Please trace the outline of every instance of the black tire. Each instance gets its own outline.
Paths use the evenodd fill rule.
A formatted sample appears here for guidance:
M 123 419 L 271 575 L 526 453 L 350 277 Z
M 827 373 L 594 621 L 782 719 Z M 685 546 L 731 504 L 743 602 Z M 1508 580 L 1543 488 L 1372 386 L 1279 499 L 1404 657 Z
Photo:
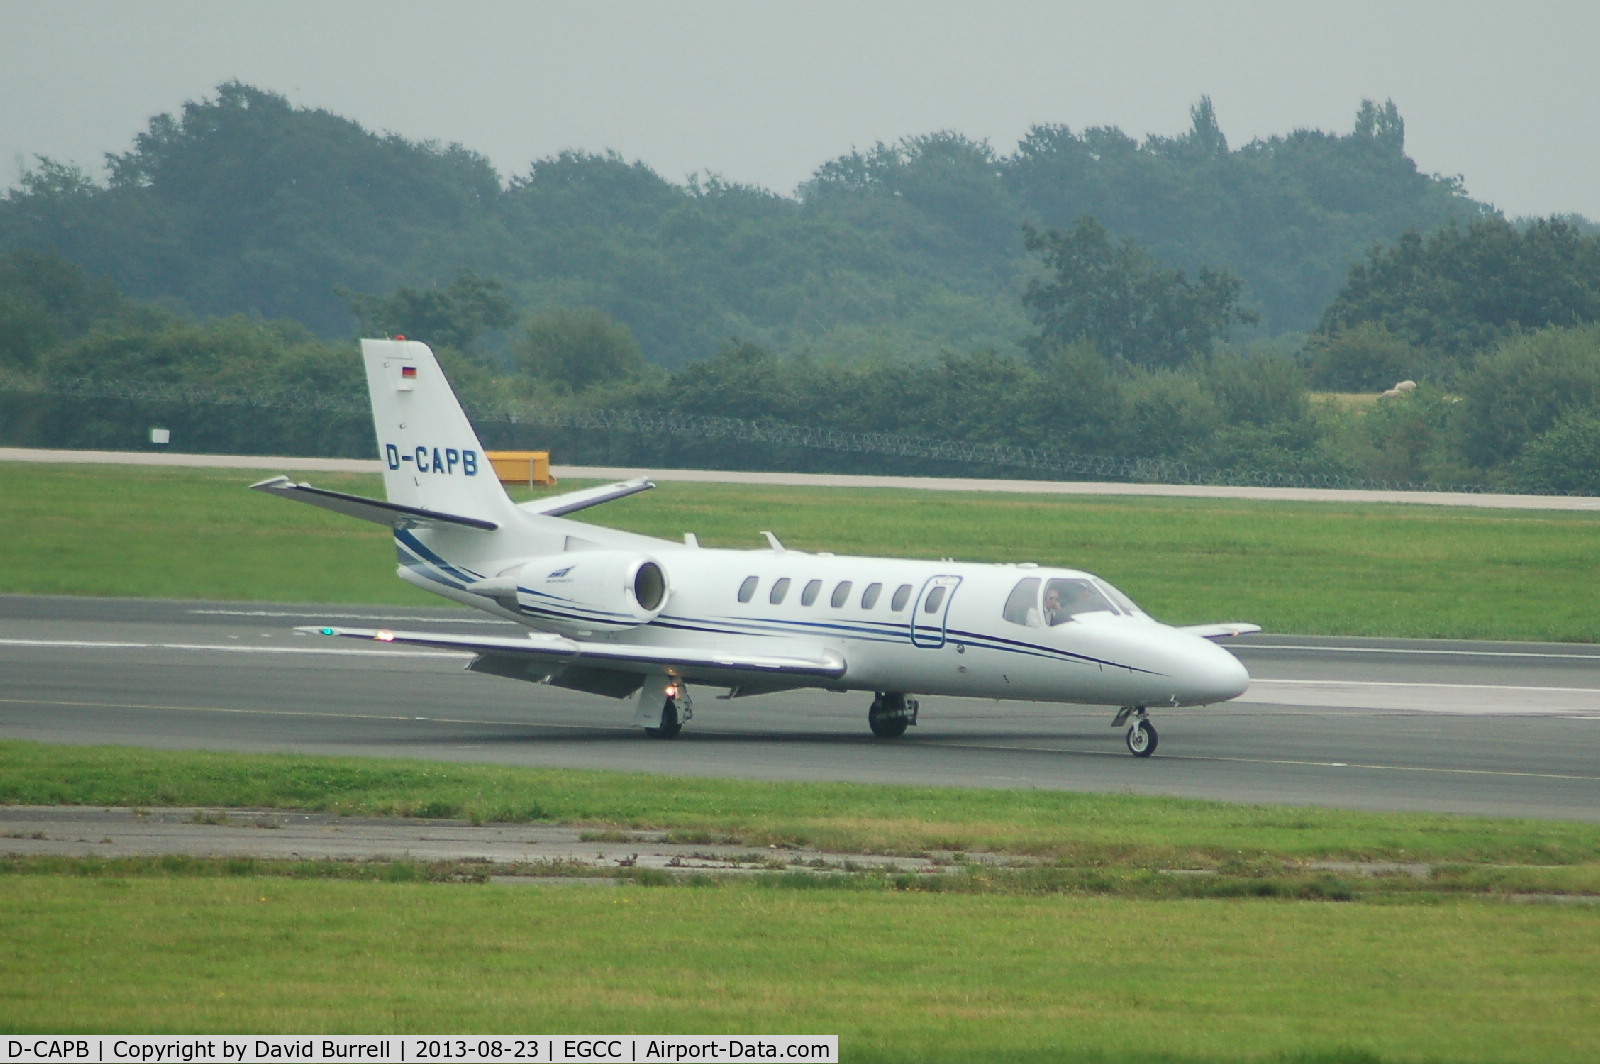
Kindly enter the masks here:
M 1129 750 L 1135 757 L 1146 758 L 1152 755 L 1158 744 L 1158 734 L 1153 724 L 1148 719 L 1140 719 L 1130 726 L 1126 734 L 1126 743 Z
M 881 738 L 893 738 L 902 736 L 908 728 L 908 722 L 904 715 L 898 714 L 883 714 L 869 713 L 869 726 L 874 736 Z
M 662 738 L 669 739 L 674 738 L 682 732 L 683 723 L 676 702 L 671 699 L 667 699 L 663 707 L 660 726 L 645 728 L 646 735 L 652 738 Z

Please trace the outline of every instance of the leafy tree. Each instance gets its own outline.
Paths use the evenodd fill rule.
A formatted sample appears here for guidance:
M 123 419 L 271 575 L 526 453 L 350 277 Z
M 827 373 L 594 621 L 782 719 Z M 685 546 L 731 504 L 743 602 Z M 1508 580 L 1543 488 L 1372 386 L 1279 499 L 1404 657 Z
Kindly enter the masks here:
M 1434 376 L 1439 370 L 1437 358 L 1393 332 L 1383 323 L 1368 321 L 1314 335 L 1307 340 L 1305 354 L 1310 381 L 1316 387 L 1337 391 L 1382 391 L 1405 379 L 1417 380 Z
M 0 255 L 0 364 L 25 369 L 31 368 L 55 344 L 83 334 L 93 325 L 123 312 L 122 298 L 108 282 L 90 280 L 76 266 L 54 254 L 19 250 Z
M 1231 424 L 1276 425 L 1305 423 L 1310 417 L 1310 407 L 1304 379 L 1292 359 L 1268 353 L 1241 354 L 1231 350 L 1221 350 L 1196 368 L 1196 378 L 1200 387 L 1216 405 L 1223 418 Z
M 1434 483 L 1457 484 L 1476 479 L 1464 470 L 1455 456 L 1454 434 L 1462 416 L 1457 398 L 1425 385 L 1408 394 L 1386 398 L 1360 416 L 1355 423 L 1356 437 L 1346 442 L 1362 475 L 1368 479 L 1412 484 Z
M 906 138 L 891 146 L 879 142 L 871 152 L 855 152 L 824 164 L 801 190 L 802 200 L 814 213 L 852 219 L 939 272 L 1008 272 L 1016 253 L 1016 205 L 1000 181 L 1000 163 L 987 141 L 975 141 L 949 130 L 931 134 Z
M 44 173 L 0 214 L 0 242 L 56 249 L 92 273 L 109 277 L 130 296 L 161 299 L 204 314 L 251 313 L 266 317 L 293 317 L 323 333 L 343 333 L 351 324 L 335 288 L 377 292 L 429 271 L 440 258 L 471 262 L 493 238 L 487 227 L 500 190 L 498 177 L 486 160 L 456 145 L 412 144 L 397 136 L 378 136 L 326 111 L 297 108 L 277 95 L 234 82 L 220 86 L 212 99 L 187 103 L 180 113 L 155 116 L 128 152 L 109 155 L 109 186 L 96 188 L 59 171 Z
M 51 250 L 130 295 L 188 314 L 293 318 L 325 337 L 346 335 L 354 321 L 341 292 L 431 292 L 443 262 L 500 279 L 517 312 L 549 306 L 593 306 L 631 329 L 650 363 L 683 366 L 737 335 L 783 355 L 811 352 L 821 360 L 882 351 L 932 364 L 943 351 L 1010 350 L 1029 325 L 1016 294 L 1034 265 L 1022 243 L 1022 222 L 1069 231 L 1086 214 L 1095 217 L 1115 241 L 1132 239 L 1152 260 L 1195 281 L 1207 265 L 1239 279 L 1239 304 L 1259 308 L 1268 331 L 1309 329 L 1366 248 L 1482 213 L 1454 181 L 1422 175 L 1404 152 L 1404 124 L 1393 106 L 1364 103 L 1351 133 L 1299 132 L 1233 147 L 1208 99 L 1195 104 L 1185 132 L 1136 140 L 1117 129 L 1040 126 L 1009 150 L 948 131 L 907 138 L 825 162 L 794 198 L 708 178 L 678 184 L 615 154 L 567 153 L 540 161 L 505 187 L 486 160 L 461 146 L 409 142 L 247 85 L 227 83 L 205 98 L 153 119 L 127 151 L 112 156 L 110 181 L 99 186 L 76 168 L 42 159 L 0 203 L 0 249 Z
M 1569 410 L 1600 407 L 1600 324 L 1569 328 L 1552 328 L 1514 336 L 1480 357 L 1460 384 L 1463 412 L 1461 423 L 1461 452 L 1478 468 L 1490 468 L 1514 459 L 1530 441 L 1548 431 Z
M 509 327 L 515 320 L 512 304 L 499 280 L 480 277 L 471 269 L 461 269 L 448 286 L 423 289 L 401 286 L 385 297 L 345 292 L 344 297 L 359 320 L 365 336 L 403 335 L 436 345 L 465 350 L 485 331 Z
M 1521 490 L 1545 493 L 1600 495 L 1600 405 L 1573 408 L 1563 412 L 1547 430 L 1530 440 L 1509 469 L 1510 481 Z
M 1213 342 L 1222 338 L 1233 323 L 1253 323 L 1257 315 L 1238 306 L 1241 284 L 1232 274 L 1202 266 L 1192 283 L 1182 270 L 1167 270 L 1128 240 L 1117 246 L 1097 220 L 1086 216 L 1069 233 L 1025 228 L 1025 245 L 1043 258 L 1046 276 L 1029 282 L 1022 301 L 1032 312 L 1041 333 L 1029 343 L 1034 351 L 1088 339 L 1105 354 L 1142 366 L 1174 367 L 1210 352 Z
M 1377 323 L 1412 345 L 1430 348 L 1459 361 L 1519 329 L 1536 329 L 1600 321 L 1600 235 L 1584 236 L 1576 227 L 1558 219 L 1539 220 L 1521 229 L 1500 217 L 1477 218 L 1464 228 L 1451 224 L 1425 237 L 1413 229 L 1391 247 L 1371 249 L 1366 263 L 1352 266 L 1346 284 L 1324 313 L 1318 330 L 1326 334 L 1365 323 Z
M 515 353 L 519 370 L 530 377 L 572 392 L 581 392 L 592 387 L 628 379 L 644 372 L 646 365 L 638 345 L 627 327 L 594 308 L 554 308 L 532 317 L 527 323 Z

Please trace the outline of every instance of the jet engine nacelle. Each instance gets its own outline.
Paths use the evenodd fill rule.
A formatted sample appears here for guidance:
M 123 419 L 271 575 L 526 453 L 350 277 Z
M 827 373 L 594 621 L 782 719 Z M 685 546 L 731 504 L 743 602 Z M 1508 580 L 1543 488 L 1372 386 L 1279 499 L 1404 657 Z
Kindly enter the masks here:
M 578 551 L 527 560 L 516 572 L 516 598 L 520 611 L 531 621 L 579 631 L 622 631 L 650 622 L 664 609 L 670 591 L 663 566 L 647 555 L 624 551 Z

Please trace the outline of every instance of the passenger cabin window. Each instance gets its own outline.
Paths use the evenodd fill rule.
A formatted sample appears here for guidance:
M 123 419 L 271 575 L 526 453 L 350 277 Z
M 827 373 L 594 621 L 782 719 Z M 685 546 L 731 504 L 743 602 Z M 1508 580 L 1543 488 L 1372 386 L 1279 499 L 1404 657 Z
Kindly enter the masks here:
M 891 600 L 891 609 L 896 612 L 903 610 L 906 606 L 910 596 L 912 589 L 911 585 L 906 584 L 898 586 Z
M 758 577 L 753 575 L 747 577 L 741 585 L 738 594 L 738 600 L 741 604 L 750 602 L 758 584 Z
M 830 602 L 832 607 L 836 609 L 843 607 L 848 599 L 852 586 L 852 582 L 847 580 L 839 583 L 833 591 Z
M 873 582 L 863 592 L 860 605 L 863 610 L 870 610 L 875 606 L 881 594 L 883 585 L 877 582 Z
M 932 614 L 936 612 L 944 601 L 948 588 L 944 586 L 937 586 L 930 592 L 924 602 L 923 608 L 925 613 Z
M 787 593 L 791 582 L 789 578 L 785 577 L 780 579 L 775 582 L 769 594 L 769 603 L 776 605 L 782 603 Z
M 801 604 L 808 607 L 814 604 L 820 591 L 822 584 L 821 580 L 817 579 L 813 579 L 806 584 L 802 592 L 801 600 Z

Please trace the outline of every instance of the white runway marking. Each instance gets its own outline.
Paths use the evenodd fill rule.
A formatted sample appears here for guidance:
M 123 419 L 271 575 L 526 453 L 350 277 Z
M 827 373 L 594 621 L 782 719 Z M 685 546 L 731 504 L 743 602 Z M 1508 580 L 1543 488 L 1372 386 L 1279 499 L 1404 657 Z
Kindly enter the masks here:
M 470 652 L 400 649 L 366 649 L 308 646 L 271 646 L 114 641 L 0 639 L 0 646 L 88 649 L 158 649 L 246 654 L 297 654 L 351 656 L 379 655 L 403 657 L 428 657 L 462 659 L 471 657 Z
M 1553 659 L 1590 661 L 1600 666 L 1600 654 L 1593 654 L 1535 651 L 1502 651 L 1471 649 L 1356 647 L 1291 644 L 1283 645 L 1255 643 L 1238 645 L 1240 651 L 1269 650 L 1285 650 L 1299 652 L 1439 656 L 1463 656 L 1467 657 Z
M 1243 703 L 1312 707 L 1334 707 L 1451 714 L 1512 716 L 1593 714 L 1600 711 L 1600 689 L 1583 688 L 1374 681 L 1333 681 L 1282 679 L 1253 679 L 1249 690 L 1236 701 Z
M 366 620 L 382 622 L 397 620 L 414 620 L 431 624 L 496 624 L 516 627 L 514 622 L 498 619 L 484 615 L 466 615 L 459 617 L 443 617 L 432 614 L 422 615 L 399 613 L 374 614 L 370 613 L 345 613 L 322 610 L 300 612 L 276 610 L 245 610 L 213 608 L 187 610 L 189 614 L 196 615 L 309 619 L 325 618 L 347 620 Z

